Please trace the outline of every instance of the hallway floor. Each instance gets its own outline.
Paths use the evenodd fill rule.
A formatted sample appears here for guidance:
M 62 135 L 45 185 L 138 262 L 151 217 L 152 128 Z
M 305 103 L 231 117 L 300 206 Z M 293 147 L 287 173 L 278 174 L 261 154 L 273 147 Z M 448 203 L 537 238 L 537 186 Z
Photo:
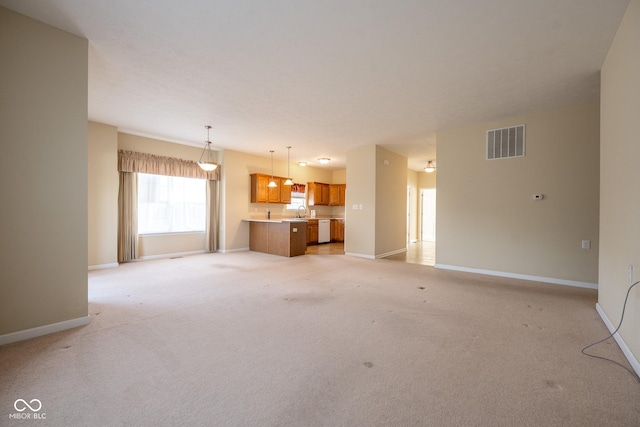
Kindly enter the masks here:
M 402 261 L 410 263 L 433 266 L 435 263 L 435 241 L 423 241 L 421 242 L 413 242 L 409 244 L 406 252 L 386 257 L 384 259 Z M 305 254 L 310 255 L 320 254 L 329 255 L 344 255 L 344 243 L 327 243 L 308 246 Z
M 406 252 L 385 257 L 385 259 L 403 261 L 409 263 L 433 266 L 435 265 L 435 241 L 419 241 L 417 242 L 413 242 L 409 244 Z

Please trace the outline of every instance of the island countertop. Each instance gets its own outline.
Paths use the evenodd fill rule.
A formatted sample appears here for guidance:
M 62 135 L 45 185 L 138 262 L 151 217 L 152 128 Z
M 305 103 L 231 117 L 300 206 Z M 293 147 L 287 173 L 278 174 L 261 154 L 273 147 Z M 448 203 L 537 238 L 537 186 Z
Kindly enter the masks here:
M 308 219 L 304 218 L 276 218 L 272 219 L 250 218 L 243 218 L 242 221 L 247 222 L 255 222 L 272 223 L 295 222 L 308 222 Z

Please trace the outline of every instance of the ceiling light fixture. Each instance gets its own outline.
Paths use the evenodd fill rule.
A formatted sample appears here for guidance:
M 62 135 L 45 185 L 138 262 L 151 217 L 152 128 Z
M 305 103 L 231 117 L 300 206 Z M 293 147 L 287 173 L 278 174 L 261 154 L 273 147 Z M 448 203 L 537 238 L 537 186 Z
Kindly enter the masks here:
M 293 185 L 293 182 L 291 178 L 290 177 L 290 155 L 289 157 L 291 146 L 287 146 L 288 153 L 287 160 L 288 171 L 287 176 L 288 176 L 285 182 L 284 181 L 284 185 Z
M 218 165 L 213 159 L 213 153 L 211 147 L 211 143 L 209 139 L 209 131 L 212 127 L 209 125 L 204 126 L 207 130 L 207 138 L 204 149 L 199 161 L 197 162 L 200 167 L 201 168 L 206 171 L 212 171 L 216 169 Z M 203 161 L 203 157 L 205 157 L 206 152 L 206 160 Z
M 434 162 L 429 160 L 425 168 L 424 169 L 425 172 L 430 173 L 434 172 L 436 168 L 436 166 Z
M 307 164 L 307 162 L 301 161 L 302 162 L 298 162 L 298 165 L 302 167 L 305 167 Z
M 330 162 L 330 158 L 319 158 L 317 159 L 320 164 L 328 164 Z
M 277 187 L 277 185 L 274 179 L 273 172 L 273 156 L 274 150 L 270 150 L 271 156 L 271 170 L 272 168 L 271 180 L 268 185 L 268 187 L 275 188 L 273 187 Z

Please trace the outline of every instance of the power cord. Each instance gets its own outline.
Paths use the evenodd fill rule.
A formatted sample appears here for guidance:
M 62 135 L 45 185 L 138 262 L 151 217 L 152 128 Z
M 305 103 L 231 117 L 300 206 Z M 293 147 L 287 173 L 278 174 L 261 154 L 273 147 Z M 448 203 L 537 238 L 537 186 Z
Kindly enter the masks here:
M 588 348 L 596 345 L 601 343 L 613 337 L 618 331 L 622 325 L 624 317 L 627 302 L 629 294 L 632 288 L 639 284 L 640 282 L 639 280 L 630 286 L 627 291 L 623 306 L 621 317 L 619 324 L 615 330 L 609 335 L 603 339 L 588 345 L 581 350 L 582 354 L 591 357 L 611 362 L 621 367 L 627 371 L 640 383 L 640 376 L 636 373 L 625 366 L 618 362 L 605 357 L 593 355 L 585 352 Z

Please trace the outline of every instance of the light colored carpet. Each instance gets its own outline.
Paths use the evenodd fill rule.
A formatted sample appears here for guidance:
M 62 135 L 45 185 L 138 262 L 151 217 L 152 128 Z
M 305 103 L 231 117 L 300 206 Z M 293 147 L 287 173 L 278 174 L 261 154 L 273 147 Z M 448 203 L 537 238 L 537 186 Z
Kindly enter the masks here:
M 41 425 L 69 426 L 108 425 L 309 426 L 581 426 L 594 425 L 637 426 L 640 419 L 640 385 L 632 376 L 617 366 L 581 355 L 580 348 L 608 334 L 594 307 L 598 293 L 592 290 L 438 270 L 431 267 L 386 260 L 370 260 L 335 255 L 286 258 L 247 252 L 228 254 L 210 254 L 126 264 L 118 268 L 89 272 L 90 314 L 92 321 L 89 326 L 0 347 L 0 425 L 26 425 L 26 421 L 9 420 L 15 399 L 39 399 L 47 418 Z M 594 353 L 624 362 L 624 356 L 612 340 L 593 349 Z

